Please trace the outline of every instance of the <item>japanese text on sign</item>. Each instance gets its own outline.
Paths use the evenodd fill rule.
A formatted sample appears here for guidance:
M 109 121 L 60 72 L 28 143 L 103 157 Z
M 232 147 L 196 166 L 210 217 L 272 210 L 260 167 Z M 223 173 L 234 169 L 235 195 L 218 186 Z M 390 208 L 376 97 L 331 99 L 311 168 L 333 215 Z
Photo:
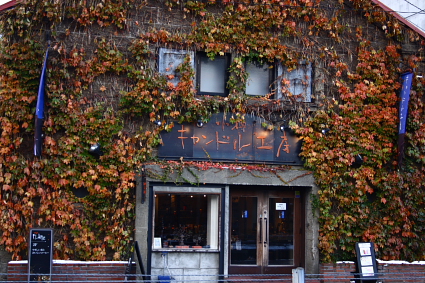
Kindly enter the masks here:
M 171 132 L 165 132 L 161 135 L 162 139 L 162 144 L 159 149 L 159 157 L 170 158 L 202 159 L 215 160 L 238 161 L 256 161 L 276 163 L 303 164 L 299 158 L 300 148 L 300 142 L 296 136 L 290 130 L 280 131 L 276 129 L 270 130 L 265 129 L 253 118 L 248 119 L 243 123 L 232 124 L 223 118 L 223 114 L 216 114 L 209 122 L 204 124 L 203 127 L 197 127 L 192 124 L 176 124 Z

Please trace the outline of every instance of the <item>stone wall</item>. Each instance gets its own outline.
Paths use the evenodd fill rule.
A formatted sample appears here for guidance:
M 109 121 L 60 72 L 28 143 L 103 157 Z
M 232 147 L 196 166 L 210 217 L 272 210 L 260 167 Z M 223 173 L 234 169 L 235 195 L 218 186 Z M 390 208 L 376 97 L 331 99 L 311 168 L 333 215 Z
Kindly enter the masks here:
M 3 247 L 0 247 L 0 274 L 4 274 L 7 273 L 8 262 L 12 259 L 10 254 L 3 249 Z M 0 275 L 0 281 L 7 279 L 5 277 L 5 276 Z
M 198 282 L 194 280 L 199 280 L 199 282 L 206 281 L 204 282 L 218 280 L 219 268 L 218 264 L 219 260 L 219 253 L 189 252 L 166 253 L 164 262 L 164 254 L 160 252 L 154 252 L 152 256 L 153 260 L 152 265 L 156 267 L 152 269 L 152 279 L 156 281 L 158 275 L 164 275 L 173 277 L 178 282 Z

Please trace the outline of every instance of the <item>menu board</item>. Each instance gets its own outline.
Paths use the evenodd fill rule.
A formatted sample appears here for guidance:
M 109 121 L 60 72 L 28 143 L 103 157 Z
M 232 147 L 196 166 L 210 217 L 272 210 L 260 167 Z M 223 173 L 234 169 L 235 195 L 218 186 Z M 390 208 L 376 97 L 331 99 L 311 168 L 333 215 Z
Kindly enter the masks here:
M 41 228 L 39 229 L 30 229 L 30 235 L 29 239 L 28 270 L 29 282 L 51 282 L 52 264 L 52 258 L 53 236 L 53 229 L 45 229 Z
M 356 243 L 357 263 L 357 269 L 358 277 L 362 279 L 362 282 L 367 281 L 374 282 L 378 278 L 376 260 L 374 246 L 374 244 L 370 242 L 363 243 Z

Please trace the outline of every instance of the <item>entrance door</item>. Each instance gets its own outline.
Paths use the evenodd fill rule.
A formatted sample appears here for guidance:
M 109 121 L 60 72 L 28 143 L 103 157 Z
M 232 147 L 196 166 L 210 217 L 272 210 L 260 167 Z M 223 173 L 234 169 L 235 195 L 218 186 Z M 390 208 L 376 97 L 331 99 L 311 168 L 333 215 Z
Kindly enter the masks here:
M 230 221 L 231 229 L 229 269 L 229 274 L 278 274 L 291 273 L 294 267 L 303 266 L 302 256 L 304 239 L 302 209 L 299 193 L 291 190 L 286 191 L 282 190 L 277 191 L 273 190 L 245 190 L 233 190 L 231 194 L 231 210 Z

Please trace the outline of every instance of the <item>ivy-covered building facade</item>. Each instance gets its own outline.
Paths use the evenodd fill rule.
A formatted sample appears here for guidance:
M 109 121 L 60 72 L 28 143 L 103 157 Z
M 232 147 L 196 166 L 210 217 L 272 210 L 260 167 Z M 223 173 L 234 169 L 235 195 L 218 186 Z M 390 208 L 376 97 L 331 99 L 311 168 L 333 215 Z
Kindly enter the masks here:
M 58 259 L 98 260 L 127 259 L 133 242 L 138 241 L 146 272 L 154 276 L 169 272 L 181 280 L 200 280 L 205 276 L 230 276 L 234 274 L 290 274 L 296 267 L 302 267 L 310 274 L 317 274 L 321 263 L 354 259 L 356 242 L 374 242 L 378 258 L 389 260 L 423 260 L 425 256 L 424 233 L 424 151 L 423 60 L 424 36 L 371 1 L 361 0 L 335 1 L 290 0 L 238 1 L 111 1 L 43 1 L 29 0 L 4 9 L 1 16 L 0 121 L 2 125 L 0 168 L 1 243 L 13 260 L 26 258 L 28 230 L 33 227 L 51 227 L 55 229 L 54 257 Z M 46 92 L 41 152 L 34 154 L 35 111 L 40 100 L 40 87 Z M 408 100 L 398 98 L 404 86 L 401 78 L 405 73 L 413 74 Z M 40 72 L 47 55 L 45 86 L 40 84 Z M 401 107 L 408 107 L 408 117 L 400 117 Z M 400 121 L 406 121 L 405 132 L 400 132 Z
M 159 148 L 158 155 L 175 160 L 165 165 L 146 165 L 143 169 L 137 197 L 136 214 L 136 233 L 136 238 L 147 252 L 147 265 L 152 275 L 162 275 L 165 270 L 178 277 L 184 276 L 186 280 L 214 275 L 249 274 L 290 274 L 295 267 L 305 267 L 309 273 L 317 273 L 319 264 L 318 237 L 318 224 L 311 202 L 311 195 L 318 192 L 313 175 L 302 167 L 296 154 L 298 138 L 287 129 L 265 130 L 260 124 L 258 117 L 248 117 L 243 124 L 231 124 L 224 113 L 218 113 L 203 125 L 189 124 L 176 125 L 172 131 L 161 135 L 163 144 Z M 258 168 L 258 162 L 265 163 L 268 157 L 276 162 L 278 156 L 284 165 L 264 165 Z M 197 156 L 196 161 L 188 161 L 182 166 L 186 155 Z M 227 164 L 234 158 L 247 164 Z M 164 266 L 164 252 L 167 258 L 168 270 Z

